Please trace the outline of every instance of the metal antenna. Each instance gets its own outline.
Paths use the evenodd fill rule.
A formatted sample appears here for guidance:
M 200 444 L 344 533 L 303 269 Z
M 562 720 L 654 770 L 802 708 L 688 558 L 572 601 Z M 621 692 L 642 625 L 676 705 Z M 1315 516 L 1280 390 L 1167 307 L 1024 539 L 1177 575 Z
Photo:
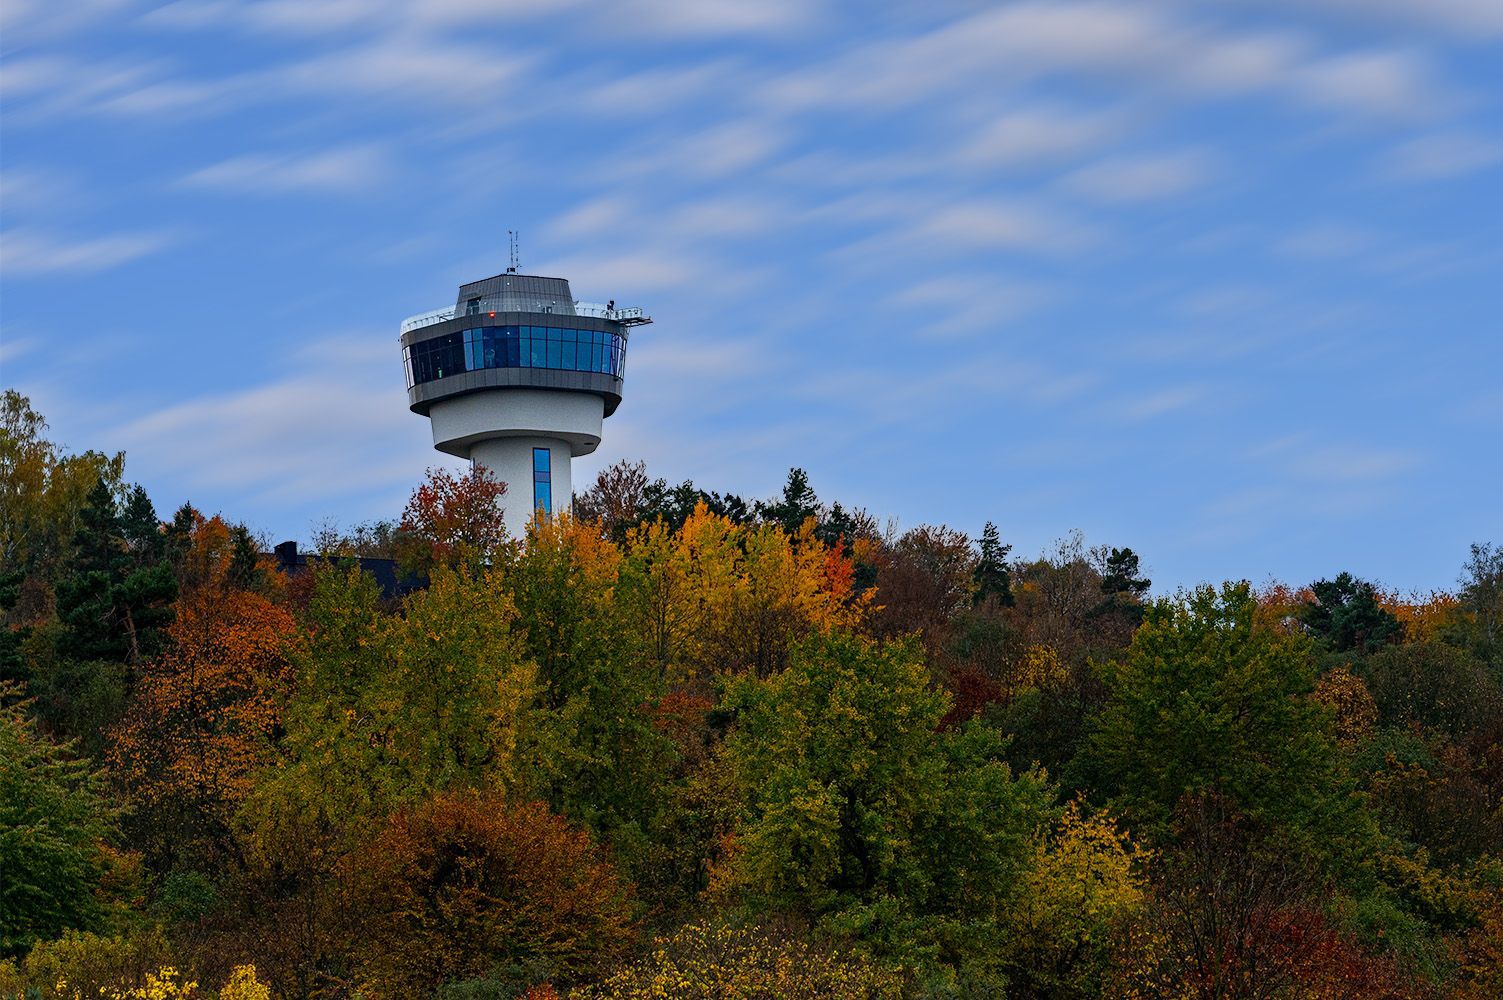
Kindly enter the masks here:
M 519 274 L 519 261 L 518 232 L 514 230 L 508 230 L 510 257 L 510 265 L 506 273 Z

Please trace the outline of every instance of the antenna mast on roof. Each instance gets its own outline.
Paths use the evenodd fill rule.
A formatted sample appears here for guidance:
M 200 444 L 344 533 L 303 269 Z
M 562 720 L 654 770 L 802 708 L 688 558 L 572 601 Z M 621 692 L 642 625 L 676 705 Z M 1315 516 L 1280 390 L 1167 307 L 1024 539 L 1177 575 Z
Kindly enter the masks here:
M 514 230 L 508 230 L 510 258 L 510 263 L 506 273 L 514 274 L 519 273 L 519 261 L 518 232 Z

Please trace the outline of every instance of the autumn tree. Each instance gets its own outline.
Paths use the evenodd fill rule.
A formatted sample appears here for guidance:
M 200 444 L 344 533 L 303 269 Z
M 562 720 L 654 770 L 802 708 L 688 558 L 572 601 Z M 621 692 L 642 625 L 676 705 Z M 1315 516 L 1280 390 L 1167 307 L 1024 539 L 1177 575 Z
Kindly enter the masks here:
M 170 651 L 144 665 L 130 707 L 112 739 L 109 761 L 133 808 L 128 823 L 137 844 L 147 845 L 159 871 L 179 863 L 221 865 L 238 854 L 230 820 L 251 789 L 254 773 L 273 759 L 271 741 L 293 681 L 289 657 L 295 655 L 300 634 L 290 613 L 253 592 L 201 590 L 181 605 L 169 631 Z
M 1000 759 L 1001 747 L 989 733 L 974 725 L 940 737 L 934 730 L 947 709 L 946 696 L 928 689 L 928 673 L 912 641 L 881 646 L 836 632 L 800 643 L 788 668 L 764 681 L 746 680 L 734 691 L 740 722 L 725 747 L 748 806 L 721 867 L 721 889 L 739 893 L 753 905 L 804 914 L 830 929 L 862 936 L 873 946 L 917 964 L 987 965 L 1000 914 L 1026 863 L 1029 834 L 1046 811 L 1049 793 L 1034 774 L 1015 778 Z
M 659 791 L 673 748 L 654 728 L 645 709 L 663 693 L 662 675 L 644 648 L 644 638 L 617 601 L 621 558 L 618 548 L 589 525 L 564 514 L 529 525 L 525 544 L 510 552 L 501 572 L 503 584 L 517 608 L 517 628 L 523 658 L 536 665 L 539 711 L 533 732 L 538 743 L 530 752 L 530 786 L 557 810 L 608 837 L 625 826 L 644 828 L 659 806 Z
M 113 494 L 120 488 L 124 454 L 106 455 L 91 451 L 71 456 L 46 438 L 47 423 L 23 394 L 7 389 L 0 398 L 0 567 L 34 581 L 25 594 L 19 594 L 16 610 L 24 620 L 33 621 L 45 611 L 45 591 L 71 553 L 81 511 L 91 490 L 102 480 L 107 493 Z
M 1313 858 L 1266 824 L 1238 810 L 1224 798 L 1213 793 L 1182 798 L 1174 817 L 1174 842 L 1155 869 L 1152 891 L 1142 914 L 1128 928 L 1108 995 L 1124 997 L 1171 996 L 1208 1000 L 1269 1000 L 1289 996 L 1326 1000 L 1365 997 L 1399 1000 L 1430 995 L 1425 986 L 1404 976 L 1391 956 L 1373 955 L 1329 919 L 1321 904 L 1328 885 Z
M 516 788 L 523 780 L 519 749 L 535 696 L 536 666 L 522 657 L 514 606 L 497 571 L 436 570 L 429 588 L 409 596 L 396 616 L 382 613 L 374 580 L 355 569 L 331 567 L 318 571 L 307 617 L 311 640 L 295 654 L 296 692 L 286 711 L 283 765 L 258 789 L 250 808 L 250 820 L 268 835 L 282 823 L 312 823 L 343 830 L 435 791 L 460 788 Z
M 499 986 L 523 986 L 546 979 L 565 985 L 582 979 L 622 954 L 633 936 L 626 893 L 612 867 L 599 857 L 587 836 L 538 804 L 515 804 L 493 795 L 458 792 L 440 795 L 397 814 L 347 859 L 343 871 L 348 882 L 350 943 L 362 992 L 369 997 L 431 996 L 444 983 L 485 978 Z
M 1034 841 L 1022 888 L 1005 912 L 1002 946 L 1010 995 L 1057 997 L 1099 997 L 1112 970 L 1114 948 L 1122 933 L 1142 914 L 1148 895 L 1142 868 L 1149 857 L 1122 832 L 1108 812 L 1086 813 L 1078 800 L 1069 804 L 1056 827 L 1044 827 Z
M 650 483 L 644 462 L 621 460 L 600 471 L 594 484 L 587 490 L 574 498 L 573 515 L 582 522 L 599 524 L 606 535 L 618 541 L 624 539 L 625 532 L 639 523 L 647 507 L 647 490 Z
M 896 636 L 918 632 L 931 654 L 942 647 L 950 634 L 950 627 L 961 610 L 971 605 L 975 580 L 976 557 L 966 534 L 941 526 L 922 525 L 904 533 L 874 556 L 877 570 L 877 610 L 872 627 L 880 636 Z
M 508 527 L 519 532 L 523 525 L 505 526 L 500 501 L 509 487 L 478 467 L 467 473 L 456 475 L 441 468 L 430 468 L 425 480 L 410 497 L 397 529 L 396 547 L 399 563 L 409 572 L 426 575 L 437 566 L 476 568 L 483 564 L 506 540 Z
M 1111 697 L 1090 739 L 1090 756 L 1103 792 L 1111 794 L 1137 829 L 1157 840 L 1165 835 L 1174 810 L 1184 797 L 1214 794 L 1256 819 L 1317 838 L 1333 855 L 1356 847 L 1369 827 L 1350 799 L 1351 779 L 1340 769 L 1328 711 L 1312 698 L 1315 676 L 1306 639 L 1253 628 L 1257 606 L 1247 584 L 1227 584 L 1218 590 L 1208 586 L 1151 604 L 1125 658 L 1102 668 Z

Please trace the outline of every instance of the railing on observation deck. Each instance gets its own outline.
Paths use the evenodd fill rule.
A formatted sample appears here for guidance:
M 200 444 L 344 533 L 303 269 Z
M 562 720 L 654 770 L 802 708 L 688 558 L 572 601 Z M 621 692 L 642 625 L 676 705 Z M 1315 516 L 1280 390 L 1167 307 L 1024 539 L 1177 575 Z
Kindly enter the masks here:
M 641 307 L 614 308 L 603 304 L 574 301 L 574 315 L 612 320 L 626 325 L 638 325 L 652 322 Z M 408 317 L 401 323 L 400 334 L 453 319 L 458 315 L 455 305 Z M 489 303 L 483 300 L 476 314 L 491 312 Z

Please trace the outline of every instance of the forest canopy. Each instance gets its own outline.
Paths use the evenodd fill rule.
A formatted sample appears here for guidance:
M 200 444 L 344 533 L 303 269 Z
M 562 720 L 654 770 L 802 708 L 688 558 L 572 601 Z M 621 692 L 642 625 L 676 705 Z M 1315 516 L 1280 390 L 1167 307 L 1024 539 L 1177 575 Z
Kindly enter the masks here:
M 1254 587 L 1244 580 L 1154 596 L 1138 552 L 1069 535 L 1042 556 L 1017 556 L 996 524 L 974 538 L 943 524 L 896 530 L 866 511 L 822 500 L 797 468 L 779 496 L 757 500 L 651 478 L 640 462 L 609 467 L 564 515 L 504 525 L 493 480 L 432 470 L 393 520 L 319 531 L 319 557 L 289 566 L 243 524 L 173 497 L 169 516 L 126 473 L 125 456 L 64 450 L 23 395 L 5 392 L 0 432 L 0 997 L 459 998 L 1481 997 L 1503 996 L 1503 547 L 1482 541 L 1461 554 L 1453 591 L 1405 595 L 1334 567 L 1324 579 Z

